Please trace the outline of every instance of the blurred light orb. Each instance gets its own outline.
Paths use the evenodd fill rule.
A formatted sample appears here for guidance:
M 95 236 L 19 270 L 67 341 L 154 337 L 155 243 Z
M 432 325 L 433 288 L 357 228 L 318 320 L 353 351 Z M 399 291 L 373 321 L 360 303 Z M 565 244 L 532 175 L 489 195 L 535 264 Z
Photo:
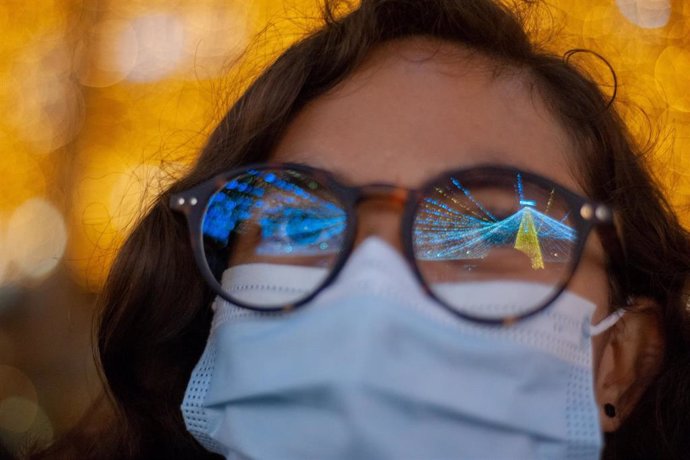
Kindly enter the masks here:
M 0 418 L 3 417 L 2 413 L 13 418 L 12 428 L 4 430 L 0 429 L 0 442 L 12 452 L 19 453 L 24 451 L 28 443 L 38 448 L 42 448 L 46 447 L 53 441 L 54 435 L 54 429 L 51 421 L 42 407 L 35 403 L 26 399 L 17 397 L 12 397 L 0 402 Z
M 196 74 L 200 74 L 205 77 L 216 76 L 224 71 L 224 66 L 230 63 L 232 58 L 237 56 L 244 50 L 248 43 L 249 37 L 250 18 L 246 7 L 241 7 L 237 1 L 220 7 L 197 6 L 184 13 L 185 38 L 185 53 L 191 64 L 188 68 Z
M 655 78 L 669 105 L 676 110 L 683 112 L 690 112 L 690 80 L 688 76 L 690 75 L 690 49 L 686 49 L 674 46 L 667 46 L 660 54 L 655 65 Z
M 125 79 L 135 66 L 138 55 L 138 42 L 136 33 L 129 22 L 122 20 L 109 19 L 97 23 L 90 28 L 83 39 L 77 45 L 75 54 L 76 68 L 76 73 L 81 84 L 91 87 L 107 87 L 118 83 Z
M 582 35 L 591 39 L 596 39 L 604 43 L 605 43 L 607 38 L 615 31 L 617 26 L 613 17 L 616 11 L 608 6 L 596 6 L 591 8 L 587 9 L 586 15 L 582 24 Z
M 0 202 L 0 222 L 6 224 L 11 212 L 25 201 L 31 197 L 45 194 L 47 186 L 47 180 L 41 165 L 42 157 L 37 157 L 33 151 L 26 145 L 6 139 L 0 136 L 0 148 L 6 152 L 11 152 L 11 155 L 0 155 L 0 171 L 4 172 L 0 186 L 3 198 Z
M 62 215 L 52 204 L 41 198 L 33 198 L 28 200 L 15 210 L 9 221 L 5 240 L 10 257 L 23 273 L 32 278 L 41 278 L 50 273 L 58 264 L 64 253 L 67 241 L 67 232 L 65 223 Z
M 118 40 L 119 51 L 117 55 L 121 70 L 125 70 L 131 64 L 129 58 L 130 53 L 135 53 L 136 59 L 127 76 L 127 80 L 142 83 L 158 81 L 166 77 L 175 70 L 183 60 L 185 44 L 185 30 L 183 22 L 176 15 L 164 13 L 155 13 L 137 17 L 132 20 L 130 25 L 134 32 L 135 40 L 129 34 L 121 35 Z
M 30 428 L 34 421 L 38 412 L 36 388 L 28 376 L 16 367 L 5 365 L 0 365 L 0 429 L 6 430 L 15 433 L 21 433 L 26 431 Z
M 615 0 L 620 11 L 627 20 L 640 27 L 645 28 L 660 28 L 667 25 L 671 16 L 671 4 L 670 0 Z
M 14 126 L 20 138 L 31 147 L 34 153 L 49 153 L 71 142 L 81 129 L 84 118 L 84 102 L 80 87 L 72 80 L 71 69 L 71 54 L 60 37 L 46 36 L 23 50 L 22 58 L 16 61 L 13 71 L 14 78 L 11 84 L 13 110 L 7 112 L 8 118 Z
M 0 427 L 8 431 L 16 433 L 22 433 L 28 431 L 36 418 L 38 411 L 38 407 L 36 403 L 27 399 L 13 396 L 0 401 Z
M 22 125 L 22 136 L 24 140 L 34 147 L 37 153 L 48 153 L 64 146 L 73 140 L 81 128 L 84 117 L 84 102 L 80 88 L 67 78 L 47 78 L 35 86 L 32 92 L 25 95 L 24 101 L 30 104 L 30 112 L 34 112 L 33 123 L 26 123 Z

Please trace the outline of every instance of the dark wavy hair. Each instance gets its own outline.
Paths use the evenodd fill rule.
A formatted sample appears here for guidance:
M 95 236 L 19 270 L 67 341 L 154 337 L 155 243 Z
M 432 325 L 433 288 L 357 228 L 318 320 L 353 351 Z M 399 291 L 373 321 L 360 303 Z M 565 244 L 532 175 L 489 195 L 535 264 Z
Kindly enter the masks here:
M 594 81 L 562 55 L 554 54 L 531 40 L 528 30 L 527 0 L 510 8 L 493 0 L 363 0 L 356 10 L 337 0 L 325 0 L 323 25 L 290 47 L 254 81 L 219 123 L 191 171 L 163 193 L 133 231 L 114 262 L 101 299 L 102 310 L 98 338 L 99 359 L 113 411 L 94 428 L 91 414 L 71 434 L 35 458 L 123 459 L 136 458 L 220 458 L 202 449 L 187 432 L 179 409 L 189 376 L 204 347 L 210 329 L 212 295 L 195 265 L 184 220 L 168 207 L 168 196 L 241 164 L 266 161 L 289 123 L 305 104 L 323 94 L 348 77 L 376 47 L 389 40 L 421 35 L 456 43 L 492 58 L 496 65 L 525 71 L 557 120 L 566 128 L 576 148 L 574 173 L 590 197 L 612 205 L 620 214 L 619 229 L 628 258 L 627 275 L 634 291 L 626 294 L 650 296 L 657 301 L 666 344 L 660 374 L 652 378 L 639 403 L 617 432 L 606 435 L 605 459 L 685 458 L 690 450 L 690 331 L 684 291 L 690 265 L 690 245 L 688 237 L 645 166 L 643 151 L 634 142 L 614 106 Z M 616 288 L 619 274 L 611 273 L 612 287 Z

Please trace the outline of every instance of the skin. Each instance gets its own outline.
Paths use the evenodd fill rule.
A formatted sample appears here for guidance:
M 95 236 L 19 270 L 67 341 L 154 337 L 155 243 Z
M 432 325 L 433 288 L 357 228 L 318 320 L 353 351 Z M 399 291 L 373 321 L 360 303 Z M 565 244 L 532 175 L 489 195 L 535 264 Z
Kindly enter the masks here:
M 310 102 L 293 120 L 272 155 L 272 161 L 300 162 L 331 171 L 352 184 L 386 182 L 409 188 L 416 187 L 432 176 L 449 169 L 490 163 L 514 166 L 543 175 L 580 194 L 585 195 L 573 173 L 577 152 L 565 130 L 549 111 L 525 72 L 498 66 L 492 60 L 454 44 L 418 37 L 389 42 L 375 50 L 358 70 L 326 95 Z M 640 344 L 641 334 L 655 335 L 647 326 L 650 320 L 628 315 L 612 329 L 593 340 L 596 395 L 600 408 L 607 402 L 615 404 L 620 414 L 612 419 L 600 413 L 604 431 L 615 430 L 640 396 L 631 393 L 636 374 L 637 355 L 646 351 L 650 344 Z M 588 240 L 583 259 L 569 286 L 572 291 L 596 304 L 594 324 L 607 316 L 613 307 L 608 304 L 608 287 L 601 244 L 592 233 Z M 401 206 L 389 200 L 371 199 L 359 206 L 358 243 L 370 235 L 376 235 L 401 248 L 399 233 Z

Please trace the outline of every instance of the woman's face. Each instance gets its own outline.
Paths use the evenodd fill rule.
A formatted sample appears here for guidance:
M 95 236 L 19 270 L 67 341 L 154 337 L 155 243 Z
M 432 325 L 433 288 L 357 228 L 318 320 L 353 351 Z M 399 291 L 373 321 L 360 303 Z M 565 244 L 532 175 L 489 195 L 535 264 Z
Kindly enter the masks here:
M 548 110 L 527 74 L 511 69 L 497 70 L 495 63 L 485 57 L 453 44 L 436 42 L 421 37 L 390 42 L 376 50 L 358 71 L 326 95 L 311 102 L 296 116 L 273 153 L 272 160 L 306 163 L 335 173 L 354 184 L 385 182 L 414 188 L 432 176 L 449 169 L 491 163 L 511 166 L 535 172 L 584 195 L 571 166 L 578 153 L 562 127 Z M 601 246 L 594 235 L 590 235 L 583 258 L 569 286 L 570 290 L 592 301 L 597 307 L 594 318 L 595 323 L 609 313 L 607 280 Z M 396 248 L 401 246 L 399 232 L 401 208 L 391 202 L 370 200 L 359 207 L 360 224 L 358 241 L 373 234 L 385 239 Z M 597 337 L 594 342 L 594 370 L 598 369 L 605 339 Z

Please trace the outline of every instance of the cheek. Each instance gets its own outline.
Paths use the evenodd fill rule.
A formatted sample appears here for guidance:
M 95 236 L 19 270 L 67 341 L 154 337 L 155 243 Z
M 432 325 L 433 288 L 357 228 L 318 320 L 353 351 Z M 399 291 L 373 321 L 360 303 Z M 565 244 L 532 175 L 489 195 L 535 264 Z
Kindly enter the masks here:
M 595 325 L 610 314 L 609 295 L 609 288 L 608 275 L 605 269 L 600 255 L 595 253 L 596 257 L 591 252 L 583 254 L 583 258 L 580 263 L 567 289 L 597 305 L 596 306 L 592 322 Z M 607 334 L 605 333 L 592 338 L 593 365 L 595 372 L 598 368 L 606 341 Z
M 608 276 L 604 268 L 597 266 L 589 267 L 582 262 L 570 282 L 567 289 L 572 292 L 588 300 L 596 305 L 593 320 L 594 325 L 607 316 L 610 310 L 609 301 L 609 287 Z
M 590 234 L 586 243 L 578 266 L 568 286 L 569 290 L 586 299 L 593 303 L 596 307 L 593 318 L 593 323 L 596 324 L 607 316 L 610 311 L 609 299 L 610 295 L 609 280 L 605 262 L 606 256 L 603 248 L 596 234 Z

